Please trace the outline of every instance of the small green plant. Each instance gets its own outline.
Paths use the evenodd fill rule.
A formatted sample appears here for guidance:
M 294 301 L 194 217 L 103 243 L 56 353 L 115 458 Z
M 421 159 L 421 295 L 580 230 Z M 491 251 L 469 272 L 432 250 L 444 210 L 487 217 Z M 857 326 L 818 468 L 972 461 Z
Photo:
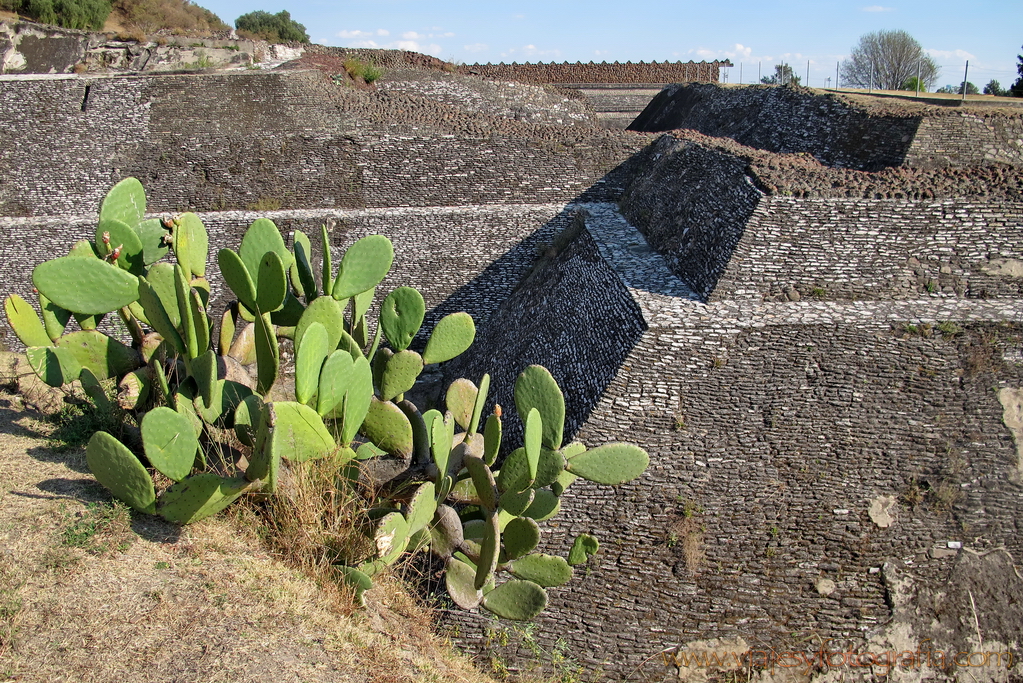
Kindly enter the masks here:
M 384 73 L 382 69 L 370 63 L 366 63 L 359 59 L 354 57 L 349 57 L 344 60 L 343 65 L 347 73 L 352 80 L 361 80 L 367 84 L 371 84 L 380 78 Z
M 930 280 L 926 283 L 925 288 L 928 293 L 936 293 L 939 289 L 939 285 L 934 280 Z
M 824 287 L 816 286 L 811 288 L 809 292 L 809 296 L 814 299 L 821 300 L 825 299 L 827 296 L 827 291 Z
M 69 513 L 66 509 L 62 509 L 67 524 L 60 533 L 61 546 L 71 548 L 80 548 L 92 554 L 101 554 L 115 549 L 120 550 L 126 549 L 131 537 L 129 507 L 116 500 L 109 504 L 97 503 L 89 503 L 84 510 L 74 514 Z
M 250 211 L 272 211 L 281 209 L 284 203 L 279 198 L 271 197 L 260 197 L 256 202 L 248 204 L 246 208 Z
M 944 321 L 936 326 L 936 329 L 942 334 L 945 339 L 952 339 L 962 334 L 963 330 L 959 325 L 951 321 Z

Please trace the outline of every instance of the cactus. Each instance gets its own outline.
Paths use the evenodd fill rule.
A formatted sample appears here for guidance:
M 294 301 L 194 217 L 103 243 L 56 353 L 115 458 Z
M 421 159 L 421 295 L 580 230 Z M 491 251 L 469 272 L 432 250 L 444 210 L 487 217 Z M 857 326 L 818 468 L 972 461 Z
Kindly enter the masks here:
M 427 528 L 433 519 L 437 509 L 437 503 L 435 497 L 435 487 L 433 482 L 425 482 L 418 487 L 403 511 L 408 524 L 408 533 L 411 535 Z
M 68 350 L 64 348 L 51 346 L 40 346 L 26 348 L 26 356 L 30 366 L 40 379 L 50 386 L 59 387 L 78 378 L 81 372 L 82 368 L 75 356 Z
M 410 458 L 414 449 L 412 426 L 406 415 L 393 403 L 378 400 L 376 397 L 372 397 L 369 408 L 362 423 L 363 434 L 378 447 L 391 454 L 401 458 Z
M 532 619 L 546 608 L 548 600 L 548 596 L 545 590 L 531 581 L 516 579 L 511 579 L 493 589 L 482 597 L 482 606 L 502 618 L 522 621 Z
M 572 569 L 563 557 L 541 554 L 530 554 L 507 563 L 508 572 L 517 578 L 531 581 L 542 587 L 554 587 L 563 585 L 572 579 Z
M 532 519 L 525 517 L 516 517 L 507 524 L 503 533 L 503 539 L 507 560 L 513 560 L 522 557 L 534 550 L 540 541 L 540 532 L 538 524 Z
M 364 573 L 353 567 L 341 566 L 335 567 L 344 583 L 345 583 L 353 588 L 355 592 L 354 598 L 357 603 L 364 607 L 366 606 L 366 602 L 364 593 L 372 587 L 372 579 Z
M 118 220 L 130 226 L 135 226 L 142 220 L 146 209 L 146 199 L 144 189 L 140 181 L 132 177 L 128 177 L 115 184 L 107 194 L 101 204 L 99 217 L 100 221 L 107 219 L 113 219 Z
M 445 560 L 451 557 L 455 550 L 460 547 L 464 539 L 463 528 L 457 513 L 454 509 L 447 505 L 437 504 L 431 528 L 431 548 L 434 554 Z
M 350 298 L 374 287 L 382 281 L 391 267 L 394 254 L 393 246 L 389 239 L 381 235 L 371 235 L 360 239 L 348 249 L 342 259 L 339 272 L 331 291 L 333 298 L 339 300 Z
M 99 379 L 118 377 L 143 365 L 141 356 L 137 351 L 95 330 L 75 332 L 65 335 L 58 340 L 57 347 L 67 349 L 76 359 L 81 366 L 89 369 Z
M 165 238 L 168 234 L 160 219 L 148 219 L 140 222 L 136 228 L 136 232 L 143 247 L 143 261 L 146 266 L 154 264 L 166 255 L 170 249 L 165 242 Z
M 272 403 L 276 416 L 275 431 L 273 436 L 274 446 L 280 450 L 281 457 L 291 462 L 302 462 L 327 456 L 337 448 L 336 442 L 316 412 L 308 406 L 295 402 L 284 401 Z
M 349 389 L 352 382 L 354 371 L 354 362 L 350 354 L 343 350 L 334 350 L 323 362 L 319 372 L 317 388 L 317 412 L 322 417 L 334 411 Z
M 44 262 L 33 270 L 32 278 L 34 286 L 56 305 L 74 313 L 86 315 L 104 314 L 126 306 L 138 299 L 138 278 L 118 267 L 98 259 L 67 256 Z M 72 288 L 66 283 L 75 283 Z
M 254 339 L 258 370 L 257 393 L 267 396 L 277 379 L 279 371 L 280 355 L 277 339 L 267 313 L 257 317 L 255 326 Z
M 379 323 L 386 338 L 393 348 L 397 351 L 406 350 L 421 327 L 425 316 L 425 303 L 421 294 L 416 289 L 409 287 L 399 287 L 389 293 L 382 303 L 380 312 Z
M 475 325 L 470 315 L 463 312 L 448 314 L 438 322 L 430 336 L 423 354 L 423 364 L 431 364 L 445 362 L 459 355 L 469 348 L 475 337 Z
M 284 264 L 280 256 L 272 251 L 268 251 L 263 256 L 260 262 L 256 284 L 256 313 L 267 313 L 282 309 L 287 293 L 287 282 Z
M 70 312 L 52 303 L 41 293 L 38 293 L 40 308 L 46 333 L 52 342 L 56 342 L 64 332 L 71 317 Z
M 469 423 L 466 429 L 467 433 L 473 433 L 477 432 L 489 391 L 490 381 L 490 375 L 485 373 L 481 379 L 479 387 L 477 391 Z M 492 460 L 486 464 L 492 464 Z
M 475 579 L 476 569 L 469 564 L 451 556 L 447 561 L 445 568 L 445 582 L 448 593 L 457 606 L 468 610 L 475 609 L 483 599 L 483 592 L 475 586 Z
M 276 225 L 270 219 L 260 218 L 250 224 L 240 244 L 238 255 L 258 288 L 258 275 L 260 271 L 260 265 L 265 255 L 269 252 L 274 252 L 279 256 L 285 269 L 290 269 L 293 254 L 286 248 L 282 235 Z
M 532 488 L 526 488 L 525 490 L 518 492 L 509 491 L 502 494 L 500 498 L 500 506 L 502 510 L 514 515 L 522 515 L 530 506 L 534 499 L 536 490 Z
M 97 480 L 108 489 L 116 497 L 135 509 L 150 514 L 155 512 L 155 490 L 149 474 L 134 454 L 109 433 L 100 431 L 95 433 L 90 440 L 86 450 L 87 463 Z
M 596 483 L 614 485 L 625 483 L 641 475 L 649 463 L 649 457 L 643 449 L 632 444 L 622 443 L 614 443 L 597 447 L 575 456 L 567 463 L 567 470 L 571 473 Z
M 599 543 L 597 538 L 589 534 L 580 534 L 574 541 L 567 560 L 569 565 L 578 565 L 586 562 L 599 550 Z
M 213 473 L 201 473 L 179 481 L 162 494 L 155 510 L 168 521 L 183 524 L 193 523 L 212 515 L 224 509 L 252 486 L 252 482 L 242 477 L 223 477 Z
M 310 238 L 297 229 L 294 233 L 293 250 L 294 259 L 290 272 L 290 277 L 294 291 L 299 296 L 303 296 L 310 302 L 317 298 L 317 293 L 315 280 L 311 266 L 311 256 L 312 248 Z
M 295 337 L 295 348 L 300 348 L 306 330 L 314 323 L 320 323 L 327 331 L 328 339 L 327 348 L 332 351 L 339 348 L 343 333 L 343 323 L 341 306 L 330 297 L 317 297 L 305 310 L 296 326 Z
M 491 514 L 496 513 L 498 505 L 498 490 L 493 475 L 482 459 L 473 456 L 465 457 L 464 464 L 470 475 L 478 499 L 483 507 Z
M 381 400 L 390 401 L 400 396 L 413 387 L 417 378 L 423 369 L 423 359 L 418 353 L 408 350 L 404 350 L 393 354 L 386 362 L 381 373 L 380 386 Z
M 36 346 L 40 347 L 52 345 L 52 340 L 36 312 L 28 302 L 17 294 L 12 294 L 4 301 L 4 308 L 10 326 L 20 341 L 28 347 Z
M 449 385 L 445 398 L 445 404 L 454 417 L 456 424 L 466 431 L 470 431 L 468 428 L 471 421 L 478 392 L 477 388 L 470 380 L 463 378 L 458 378 Z
M 403 550 L 408 545 L 409 525 L 404 516 L 399 512 L 391 512 L 380 518 L 373 527 L 373 538 L 378 558 L 386 558 L 393 555 L 396 551 Z
M 321 370 L 329 351 L 326 329 L 319 323 L 314 323 L 308 329 L 296 354 L 295 383 L 295 392 L 297 401 L 308 405 L 316 394 L 320 380 Z M 321 416 L 327 411 L 320 411 Z M 349 357 L 348 363 L 350 367 L 351 362 Z
M 250 405 L 246 406 L 250 417 L 259 423 L 254 437 L 252 457 L 244 476 L 250 481 L 264 481 L 264 491 L 271 493 L 275 491 L 281 460 L 281 451 L 275 438 L 276 426 L 276 413 L 274 404 L 265 404 L 260 408 L 258 413 L 254 413 L 254 406 Z
M 152 466 L 174 481 L 182 481 L 191 471 L 199 445 L 189 422 L 185 417 L 168 407 L 158 407 L 148 412 L 142 420 L 141 431 L 146 456 Z
M 543 366 L 531 365 L 520 374 L 515 383 L 514 398 L 517 411 L 524 420 L 532 408 L 538 409 L 543 424 L 542 445 L 553 451 L 559 449 L 562 443 L 565 414 L 565 404 L 563 395 L 552 375 Z
M 95 243 L 100 257 L 106 259 L 112 259 L 116 265 L 136 276 L 143 274 L 145 269 L 143 244 L 134 229 L 121 221 L 114 219 L 101 219 L 97 227 Z M 116 251 L 116 257 L 112 254 Z
M 201 220 L 193 213 L 184 213 L 175 219 L 173 233 L 173 247 L 176 259 L 186 274 L 198 277 L 205 277 L 206 260 L 208 255 L 208 235 L 205 227 Z
M 501 533 L 498 516 L 493 513 L 488 512 L 484 520 L 483 535 L 480 545 L 479 558 L 474 583 L 475 589 L 480 589 L 492 580 L 494 572 L 497 567 L 501 545 Z
M 522 514 L 526 517 L 531 518 L 537 521 L 544 521 L 557 515 L 560 510 L 560 498 L 547 489 L 536 489 L 533 502 L 530 505 Z

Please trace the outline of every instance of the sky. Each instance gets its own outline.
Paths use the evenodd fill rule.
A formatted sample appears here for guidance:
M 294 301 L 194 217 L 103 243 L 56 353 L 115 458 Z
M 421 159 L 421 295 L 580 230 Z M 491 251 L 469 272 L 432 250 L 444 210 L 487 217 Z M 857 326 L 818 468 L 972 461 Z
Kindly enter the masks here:
M 968 80 L 981 88 L 993 78 L 1005 89 L 1017 79 L 1017 57 L 1023 50 L 1023 0 L 973 0 L 953 3 L 949 0 L 734 0 L 725 3 L 649 0 L 632 0 L 579 2 L 524 0 L 516 3 L 437 0 L 378 0 L 354 3 L 317 0 L 197 0 L 229 24 L 246 11 L 261 10 L 276 13 L 284 9 L 305 26 L 313 42 L 333 46 L 368 47 L 414 50 L 459 63 L 491 62 L 731 60 L 736 65 L 721 77 L 737 82 L 749 83 L 774 72 L 774 65 L 785 62 L 812 88 L 834 85 L 836 64 L 846 58 L 862 34 L 883 29 L 907 30 L 941 67 L 938 85 L 959 84 L 969 61 Z

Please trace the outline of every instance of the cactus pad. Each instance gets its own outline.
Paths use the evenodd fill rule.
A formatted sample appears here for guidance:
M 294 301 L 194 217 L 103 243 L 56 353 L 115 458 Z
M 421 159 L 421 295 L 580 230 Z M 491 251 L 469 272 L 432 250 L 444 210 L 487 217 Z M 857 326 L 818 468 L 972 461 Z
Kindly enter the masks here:
M 595 555 L 599 548 L 599 543 L 597 538 L 589 534 L 581 534 L 576 537 L 568 556 L 568 564 L 573 566 L 585 563 L 591 556 Z
M 114 496 L 137 510 L 151 514 L 155 512 L 155 490 L 150 475 L 136 456 L 109 433 L 100 431 L 95 433 L 90 440 L 86 450 L 86 458 L 90 469 L 98 481 L 112 492 Z
M 231 290 L 242 304 L 251 311 L 256 310 L 256 285 L 250 272 L 241 258 L 236 252 L 225 248 L 218 251 L 218 263 L 222 276 Z
M 372 371 L 368 360 L 360 355 L 353 363 L 350 382 L 343 401 L 343 408 L 342 443 L 346 445 L 351 443 L 366 418 L 373 399 L 372 378 Z
M 497 566 L 499 553 L 501 545 L 501 535 L 498 517 L 496 514 L 488 514 L 484 520 L 483 535 L 480 545 L 479 561 L 477 567 L 474 584 L 475 589 L 480 589 L 490 581 Z
M 503 429 L 501 419 L 498 414 L 493 414 L 488 417 L 484 431 L 484 460 L 489 467 L 493 465 L 500 451 Z
M 27 301 L 17 294 L 12 294 L 4 301 L 4 308 L 10 326 L 22 343 L 28 347 L 36 346 L 40 347 L 52 345 L 52 340 L 35 310 Z
M 320 370 L 317 391 L 317 411 L 321 416 L 325 416 L 336 408 L 349 388 L 351 383 L 354 365 L 351 355 L 343 350 L 334 350 L 324 361 Z
M 462 542 L 464 537 L 461 522 L 456 511 L 449 506 L 440 504 L 436 508 L 431 529 L 431 547 L 434 554 L 443 559 L 449 558 Z
M 90 369 L 99 380 L 120 376 L 143 365 L 141 356 L 137 351 L 99 332 L 93 330 L 75 332 L 65 335 L 58 340 L 57 346 L 68 350 L 78 361 L 82 367 Z
M 145 265 L 152 265 L 158 261 L 170 251 L 163 238 L 168 234 L 160 219 L 149 219 L 141 221 L 135 230 L 143 248 L 143 261 Z
M 463 311 L 447 315 L 438 322 L 431 334 L 423 354 L 423 360 L 425 364 L 441 363 L 452 359 L 459 355 L 470 347 L 475 337 L 475 325 L 471 316 Z
M 540 539 L 540 532 L 538 524 L 532 518 L 517 517 L 508 522 L 503 533 L 503 540 L 507 559 L 514 560 L 525 555 L 535 549 Z
M 144 189 L 140 181 L 133 177 L 127 177 L 115 184 L 107 194 L 101 204 L 99 217 L 100 221 L 108 219 L 115 219 L 133 227 L 141 221 L 146 211 L 146 199 Z
M 537 521 L 544 521 L 557 515 L 560 510 L 560 498 L 547 489 L 538 489 L 535 494 L 533 502 L 522 515 L 531 518 Z
M 424 529 L 428 526 L 433 518 L 437 508 L 435 497 L 435 486 L 433 482 L 425 482 L 418 487 L 404 510 L 409 529 L 408 533 L 411 535 Z
M 466 431 L 472 433 L 477 432 L 489 391 L 490 381 L 490 375 L 485 373 L 481 379 L 479 387 L 477 391 L 471 417 Z M 493 461 L 486 463 L 489 465 Z
M 354 592 L 354 600 L 361 606 L 366 607 L 366 602 L 364 594 L 367 590 L 372 589 L 372 579 L 364 573 L 353 567 L 341 566 L 336 566 L 335 568 L 343 582 L 353 588 Z
M 380 448 L 395 456 L 402 458 L 411 457 L 414 445 L 412 427 L 406 415 L 393 403 L 381 401 L 372 396 L 369 408 L 362 425 L 362 432 L 366 437 Z
M 546 608 L 548 600 L 547 592 L 538 585 L 530 581 L 518 579 L 512 579 L 498 586 L 483 597 L 482 604 L 484 608 L 502 618 L 522 621 L 532 619 Z
M 502 510 L 514 515 L 522 515 L 529 507 L 533 501 L 535 493 L 535 489 L 531 488 L 527 488 L 520 492 L 507 491 L 500 498 L 500 506 Z
M 475 609 L 484 598 L 482 591 L 474 586 L 476 569 L 463 561 L 451 557 L 447 560 L 445 572 L 445 581 L 448 594 L 457 605 L 463 609 Z
M 414 386 L 416 380 L 423 369 L 423 362 L 421 356 L 414 351 L 404 350 L 396 353 L 387 360 L 381 376 L 380 389 L 383 400 L 389 401 L 403 394 Z
M 190 474 L 194 462 L 198 443 L 191 425 L 186 417 L 167 407 L 158 407 L 148 412 L 142 420 L 141 433 L 146 455 L 151 465 L 173 481 L 180 481 Z
M 41 293 L 38 294 L 42 317 L 46 333 L 50 340 L 54 342 L 62 335 L 71 317 L 70 312 L 54 304 Z
M 272 403 L 277 417 L 273 439 L 274 448 L 280 451 L 280 456 L 292 462 L 298 462 L 325 457 L 334 451 L 337 445 L 316 411 L 301 403 L 284 401 Z
M 538 409 L 541 417 L 543 426 L 542 445 L 551 450 L 557 450 L 561 446 L 565 416 L 565 403 L 563 395 L 555 380 L 547 369 L 537 365 L 530 365 L 516 379 L 514 390 L 514 398 L 518 414 L 524 421 L 532 408 Z
M 181 480 L 163 493 L 157 506 L 157 513 L 169 521 L 182 524 L 192 523 L 213 515 L 227 507 L 252 485 L 245 477 L 222 477 L 213 473 L 203 473 Z
M 328 345 L 326 329 L 320 323 L 314 323 L 306 332 L 303 341 L 296 354 L 295 369 L 295 396 L 299 403 L 308 404 L 316 394 L 320 380 L 321 369 L 328 354 Z
M 571 568 L 564 558 L 545 554 L 530 554 L 509 563 L 508 568 L 511 574 L 517 578 L 532 581 L 543 587 L 553 587 L 563 585 L 571 580 L 573 572 Z
M 383 516 L 375 523 L 373 531 L 373 539 L 377 552 L 378 557 L 383 558 L 390 556 L 397 550 L 407 546 L 409 531 L 409 526 L 404 516 L 399 512 L 392 512 Z
M 470 380 L 463 378 L 458 378 L 450 384 L 446 393 L 445 402 L 447 408 L 452 414 L 456 422 L 463 430 L 468 431 L 468 427 L 471 421 L 478 390 L 476 386 Z
M 99 222 L 96 232 L 96 242 L 101 254 L 105 257 L 116 249 L 120 249 L 118 258 L 113 262 L 119 267 L 137 276 L 143 274 L 145 270 L 143 246 L 137 234 L 132 228 L 120 221 L 113 219 L 106 219 Z M 109 238 L 109 243 L 105 242 L 103 238 Z
M 531 408 L 525 419 L 524 442 L 523 449 L 525 453 L 529 476 L 530 483 L 533 483 L 536 479 L 541 450 L 542 427 L 542 423 L 539 411 L 535 408 Z
M 543 448 L 540 449 L 535 479 L 530 477 L 530 465 L 524 448 L 519 448 L 509 454 L 502 465 L 498 479 L 499 488 L 503 492 L 510 491 L 514 492 L 523 491 L 528 487 L 541 488 L 549 485 L 556 480 L 565 467 L 565 460 L 560 453 Z
M 261 218 L 254 221 L 247 230 L 239 247 L 239 254 L 250 274 L 254 275 L 258 273 L 260 264 L 266 252 L 274 252 L 280 257 L 285 269 L 290 269 L 292 258 L 292 254 L 286 247 L 282 236 L 278 228 L 270 219 Z
M 128 305 L 138 299 L 138 279 L 127 271 L 98 259 L 67 256 L 44 262 L 33 270 L 32 278 L 34 286 L 56 305 L 74 313 L 89 315 L 103 314 Z M 74 286 L 67 285 L 74 282 Z
M 311 302 L 302 315 L 296 327 L 295 336 L 295 344 L 296 348 L 300 347 L 305 333 L 311 324 L 318 322 L 326 329 L 328 337 L 328 349 L 332 351 L 338 348 L 343 332 L 343 322 L 341 305 L 330 297 L 319 297 Z
M 311 266 L 311 256 L 312 246 L 309 237 L 300 230 L 295 230 L 293 241 L 293 252 L 294 260 L 290 272 L 290 277 L 295 293 L 300 296 L 305 296 L 310 302 L 317 297 L 316 285 Z
M 274 447 L 274 440 L 276 420 L 276 415 L 273 404 L 264 404 L 257 412 L 252 405 L 246 407 L 255 427 L 255 433 L 253 441 L 253 449 L 245 475 L 249 481 L 263 480 L 264 484 L 263 490 L 270 493 L 274 493 L 281 459 L 280 450 Z
M 58 387 L 78 379 L 83 368 L 71 352 L 64 348 L 51 346 L 39 346 L 26 348 L 26 357 L 33 370 L 42 381 L 51 386 Z
M 258 273 L 256 281 L 256 304 L 258 313 L 272 312 L 281 308 L 287 294 L 287 278 L 284 264 L 279 255 L 273 251 L 269 251 L 260 259 Z
M 392 242 L 384 235 L 371 235 L 362 238 L 349 247 L 342 259 L 339 272 L 331 292 L 334 299 L 340 300 L 352 297 L 374 287 L 381 282 L 389 270 L 393 261 L 394 252 Z
M 269 313 L 257 317 L 255 322 L 254 341 L 257 363 L 257 392 L 263 395 L 267 395 L 277 379 L 279 371 L 280 354 L 276 336 L 269 318 Z
M 396 351 L 404 350 L 408 347 L 422 325 L 425 315 L 425 303 L 420 291 L 410 287 L 399 287 L 389 293 L 382 303 L 379 319 L 379 323 L 387 340 Z
M 496 513 L 498 505 L 498 493 L 493 474 L 480 458 L 469 456 L 464 459 L 464 465 L 468 470 L 481 505 L 490 513 Z
M 199 277 L 205 276 L 205 268 L 208 255 L 208 236 L 206 228 L 198 216 L 193 213 L 185 213 L 176 218 L 173 233 L 173 246 L 176 259 L 188 276 L 192 275 Z
M 621 443 L 614 443 L 600 446 L 573 457 L 568 463 L 568 471 L 580 477 L 602 484 L 614 485 L 625 483 L 640 476 L 649 464 L 649 457 L 643 449 L 633 444 Z

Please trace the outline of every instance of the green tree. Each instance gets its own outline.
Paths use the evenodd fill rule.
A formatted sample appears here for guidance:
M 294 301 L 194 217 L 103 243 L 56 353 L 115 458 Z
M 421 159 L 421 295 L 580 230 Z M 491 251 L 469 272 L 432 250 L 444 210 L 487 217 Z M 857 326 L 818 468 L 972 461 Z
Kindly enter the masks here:
M 111 11 L 111 3 L 107 0 L 14 0 L 4 5 L 38 22 L 58 25 L 67 28 L 86 30 L 98 30 L 102 29 Z
M 241 34 L 275 43 L 280 42 L 292 42 L 309 43 L 310 39 L 305 27 L 291 18 L 289 12 L 283 10 L 275 15 L 264 11 L 254 11 L 238 17 L 235 23 L 235 27 Z
M 914 76 L 907 80 L 902 89 L 903 90 L 911 91 L 915 92 L 919 90 L 921 92 L 927 92 L 927 85 L 923 80 Z
M 999 81 L 992 79 L 988 84 L 984 86 L 983 93 L 985 94 L 997 96 L 1002 96 L 1006 95 L 1006 91 L 1001 88 Z
M 795 74 L 791 66 L 787 64 L 777 64 L 775 67 L 775 74 L 761 78 L 762 83 L 770 85 L 800 85 L 800 77 Z
M 1009 89 L 1008 95 L 1015 97 L 1023 97 L 1023 54 L 1018 55 L 1018 64 L 1017 66 L 1019 77 Z
M 933 87 L 940 73 L 940 68 L 929 56 L 925 55 L 921 46 L 908 32 L 901 30 L 883 30 L 862 35 L 858 44 L 851 51 L 850 58 L 841 65 L 841 84 L 848 87 L 869 88 L 888 90 L 899 90 L 904 88 L 909 79 L 918 76 L 928 88 Z

